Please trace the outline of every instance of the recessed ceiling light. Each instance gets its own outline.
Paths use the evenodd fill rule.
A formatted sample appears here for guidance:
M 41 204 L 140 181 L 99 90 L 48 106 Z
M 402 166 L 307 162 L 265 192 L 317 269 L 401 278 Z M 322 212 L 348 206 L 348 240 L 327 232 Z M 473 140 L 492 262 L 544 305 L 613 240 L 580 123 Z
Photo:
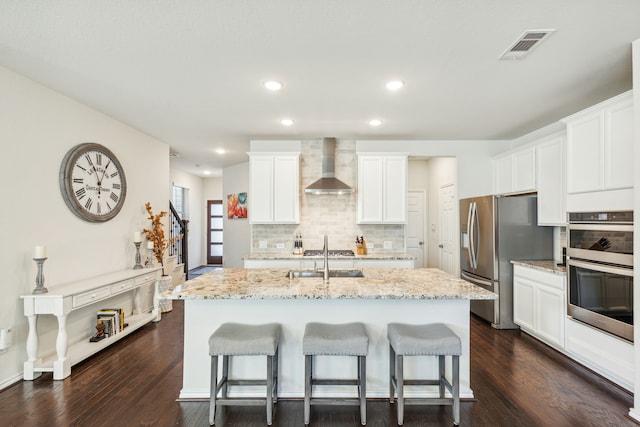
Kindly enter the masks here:
M 369 125 L 376 127 L 381 125 L 383 121 L 379 119 L 373 119 L 369 121 Z
M 225 153 L 225 149 L 221 148 L 217 148 L 219 149 L 216 149 L 216 153 L 221 155 Z
M 210 173 L 210 171 L 209 170 L 205 170 L 204 172 L 203 170 L 204 175 L 209 175 Z
M 266 81 L 264 84 L 265 88 L 272 91 L 276 91 L 280 90 L 283 86 L 283 84 L 281 82 L 272 80 L 273 81 Z
M 294 124 L 294 120 L 287 118 L 280 120 L 280 123 L 285 126 L 290 126 Z
M 387 90 L 393 91 L 401 89 L 404 85 L 405 84 L 403 81 L 399 80 L 392 80 L 387 82 L 385 86 Z

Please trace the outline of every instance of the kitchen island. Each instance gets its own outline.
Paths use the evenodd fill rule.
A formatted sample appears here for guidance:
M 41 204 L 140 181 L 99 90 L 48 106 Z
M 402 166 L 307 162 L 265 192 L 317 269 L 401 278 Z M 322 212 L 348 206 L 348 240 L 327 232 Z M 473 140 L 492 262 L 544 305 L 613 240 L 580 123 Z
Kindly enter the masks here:
M 364 277 L 331 278 L 326 285 L 322 278 L 292 277 L 287 269 L 238 269 L 226 268 L 210 272 L 162 294 L 160 298 L 185 300 L 183 386 L 179 398 L 184 399 L 209 398 L 210 362 L 208 351 L 208 338 L 219 325 L 226 322 L 257 323 L 279 322 L 283 328 L 280 347 L 279 396 L 286 398 L 303 398 L 304 358 L 302 354 L 302 340 L 305 324 L 311 321 L 338 323 L 358 321 L 365 324 L 370 339 L 367 363 L 367 397 L 374 398 L 388 397 L 389 352 L 385 326 L 390 322 L 421 323 L 445 323 L 461 337 L 463 353 L 460 360 L 461 398 L 473 398 L 469 382 L 469 357 L 470 299 L 496 299 L 495 294 L 436 269 L 362 269 Z M 315 366 L 319 378 L 326 375 L 350 377 L 355 375 L 356 365 L 343 357 L 322 357 Z M 265 375 L 264 363 L 255 356 L 235 357 L 231 369 L 233 375 L 240 378 L 253 378 Z M 407 358 L 405 366 L 406 375 L 437 376 L 437 358 Z M 352 390 L 321 388 L 317 395 L 352 395 Z M 433 396 L 422 391 L 407 389 L 406 396 Z M 260 387 L 253 390 L 245 388 L 236 396 L 260 393 Z

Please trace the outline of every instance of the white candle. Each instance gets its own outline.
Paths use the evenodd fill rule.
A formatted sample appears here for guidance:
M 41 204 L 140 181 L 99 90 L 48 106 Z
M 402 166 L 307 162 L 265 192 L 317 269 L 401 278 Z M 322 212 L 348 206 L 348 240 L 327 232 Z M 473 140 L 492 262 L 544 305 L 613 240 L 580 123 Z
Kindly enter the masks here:
M 46 258 L 46 246 L 36 246 L 35 249 L 35 258 Z
M 134 232 L 134 240 L 133 238 L 134 243 L 138 243 L 141 242 L 141 233 L 139 232 Z
M 152 241 L 148 241 L 147 244 L 147 248 L 150 249 L 154 249 L 154 243 Z

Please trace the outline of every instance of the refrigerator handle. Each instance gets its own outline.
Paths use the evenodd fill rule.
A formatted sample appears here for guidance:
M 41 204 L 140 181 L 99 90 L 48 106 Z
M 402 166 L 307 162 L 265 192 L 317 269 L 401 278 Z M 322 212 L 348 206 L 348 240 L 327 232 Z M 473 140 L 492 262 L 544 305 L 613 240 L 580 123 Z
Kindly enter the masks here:
M 467 249 L 469 258 L 470 266 L 475 269 L 472 249 L 473 245 L 472 241 L 473 237 L 472 228 L 472 215 L 474 202 L 469 203 L 467 223 L 468 242 Z
M 471 266 L 473 269 L 477 269 L 476 246 L 475 238 L 476 216 L 477 211 L 476 206 L 476 202 L 472 202 L 470 206 L 469 215 L 469 223 L 468 227 L 469 233 L 469 254 Z
M 474 257 L 475 267 L 478 268 L 478 262 L 480 246 L 481 235 L 480 234 L 480 227 L 478 214 L 477 203 L 474 203 L 474 231 L 477 231 L 477 242 L 474 237 L 474 252 L 475 250 Z

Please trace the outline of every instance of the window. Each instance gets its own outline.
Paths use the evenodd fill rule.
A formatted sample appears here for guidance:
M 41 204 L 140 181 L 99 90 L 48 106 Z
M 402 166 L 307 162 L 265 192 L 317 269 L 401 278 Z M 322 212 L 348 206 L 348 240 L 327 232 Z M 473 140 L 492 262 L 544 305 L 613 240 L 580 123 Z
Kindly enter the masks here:
M 181 219 L 188 219 L 188 189 L 186 188 L 174 185 L 173 188 L 173 205 L 179 215 Z

